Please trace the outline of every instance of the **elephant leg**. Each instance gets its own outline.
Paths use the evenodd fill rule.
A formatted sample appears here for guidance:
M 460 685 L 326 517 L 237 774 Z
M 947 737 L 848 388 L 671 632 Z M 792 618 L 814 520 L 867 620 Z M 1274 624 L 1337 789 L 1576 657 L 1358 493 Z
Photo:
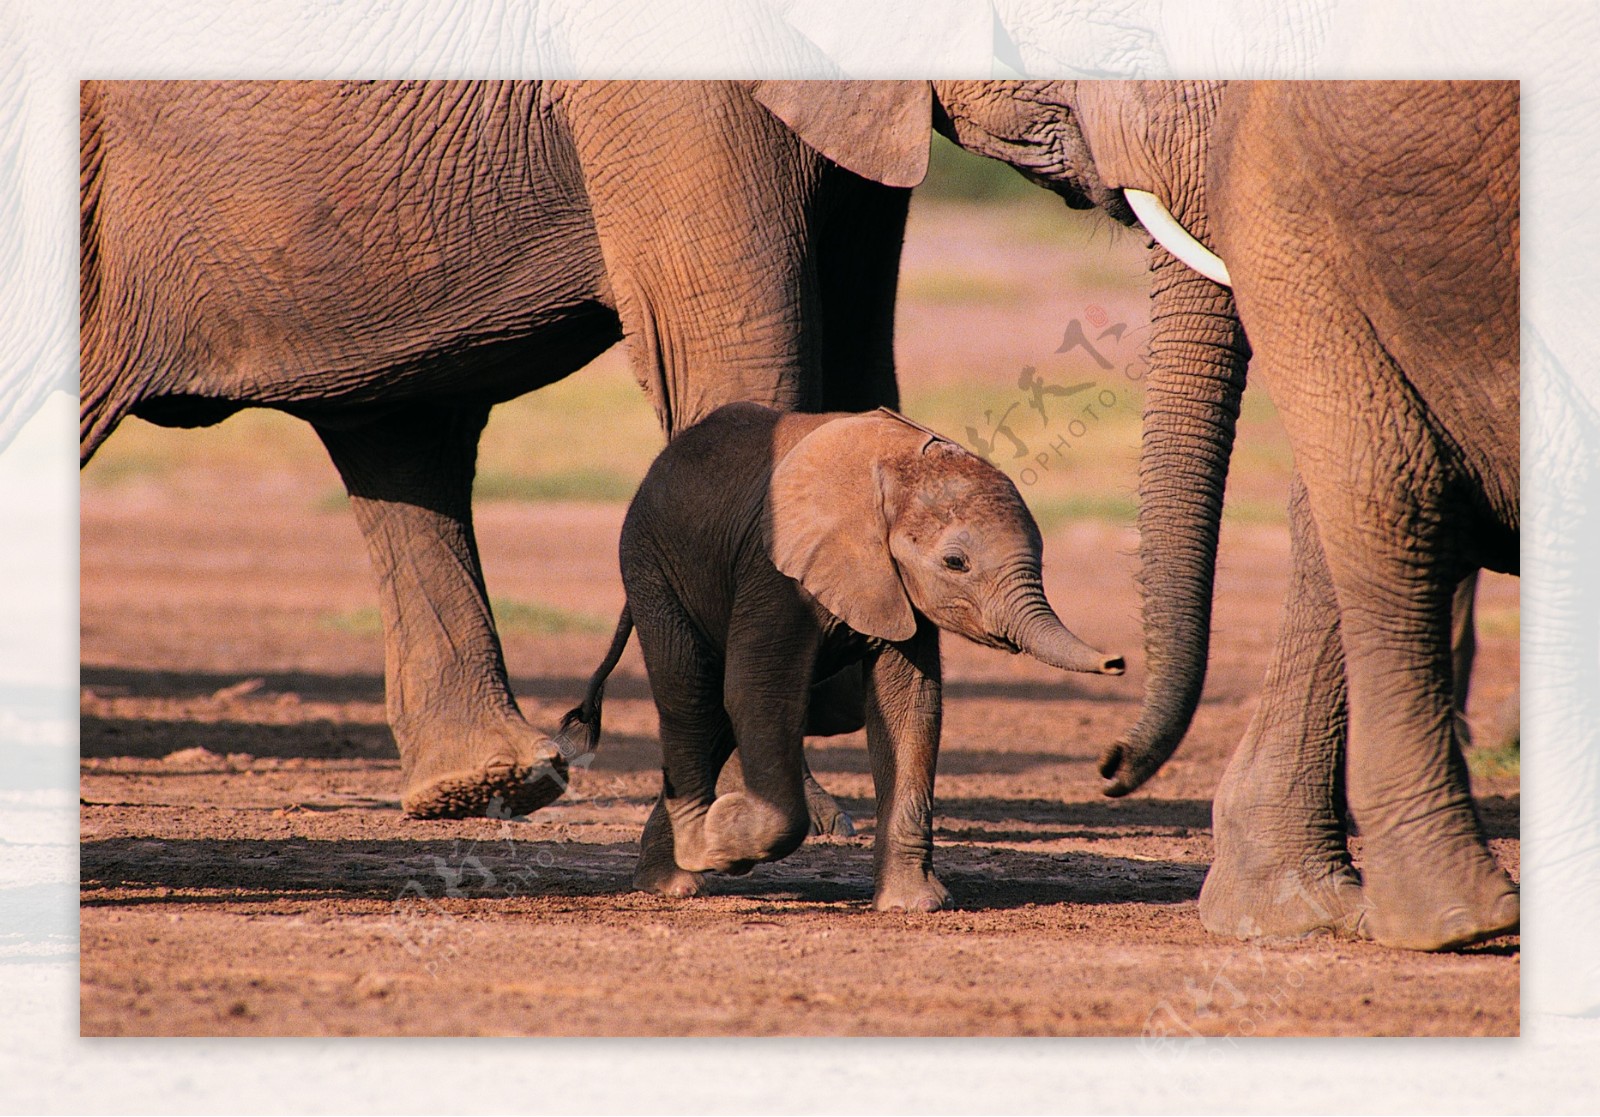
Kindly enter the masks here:
M 874 909 L 881 910 L 936 911 L 951 905 L 951 895 L 934 873 L 932 857 L 932 814 L 935 770 L 941 723 L 941 680 L 937 631 L 924 632 L 905 645 L 892 645 L 880 653 L 870 668 L 867 681 L 867 737 L 877 802 L 874 846 L 875 880 Z
M 1444 949 L 1488 938 L 1519 926 L 1518 893 L 1487 847 L 1474 807 L 1454 710 L 1455 674 L 1451 644 L 1452 598 L 1472 556 L 1495 531 L 1483 522 L 1473 483 L 1451 466 L 1450 451 L 1432 436 L 1429 414 L 1374 337 L 1356 338 L 1355 362 L 1346 372 L 1374 388 L 1353 398 L 1300 396 L 1283 410 L 1337 597 L 1349 708 L 1345 783 L 1350 812 L 1361 839 L 1365 931 L 1383 945 L 1422 950 Z M 1257 352 L 1271 359 L 1275 351 L 1269 340 Z
M 675 838 L 678 826 L 674 811 L 690 820 L 704 817 L 715 801 L 718 775 L 734 748 L 733 730 L 722 704 L 721 667 L 711 650 L 705 647 L 668 586 L 651 572 L 638 576 L 625 576 L 629 600 L 658 715 L 663 758 L 663 789 L 641 836 L 641 855 L 632 881 L 638 890 L 680 897 L 698 895 L 702 889 L 701 869 L 681 868 Z
M 1335 573 L 1340 598 L 1350 706 L 1347 789 L 1352 814 L 1363 840 L 1363 877 L 1370 935 L 1387 946 L 1429 950 L 1459 946 L 1509 931 L 1520 923 L 1517 891 L 1489 853 L 1476 815 L 1452 704 L 1453 666 L 1449 641 L 1451 580 L 1437 578 L 1418 586 L 1401 580 L 1398 564 L 1361 565 Z
M 854 836 L 856 831 L 853 819 L 816 779 L 802 753 L 802 765 L 805 803 L 810 824 L 808 834 L 813 835 Z M 719 794 L 741 789 L 744 785 L 743 769 L 736 751 L 724 767 L 718 786 Z
M 806 736 L 834 736 L 859 731 L 864 725 L 864 683 L 863 666 L 856 662 L 813 684 L 808 708 Z M 812 825 L 812 833 L 847 837 L 856 834 L 854 821 L 814 777 L 807 762 L 804 771 L 807 803 Z
M 1474 571 L 1457 584 L 1452 603 L 1452 628 L 1451 632 L 1453 665 L 1453 708 L 1458 736 L 1463 747 L 1471 746 L 1470 724 L 1466 715 L 1470 689 L 1472 669 L 1476 654 L 1475 602 L 1478 585 L 1478 572 Z
M 900 407 L 894 360 L 894 313 L 899 265 L 910 193 L 851 175 L 829 177 L 822 228 L 816 255 L 822 323 L 822 411 L 867 411 L 879 406 Z
M 780 859 L 802 844 L 809 828 L 803 773 L 803 742 L 808 690 L 794 681 L 809 674 L 818 638 L 815 622 L 804 604 L 784 586 L 742 595 L 735 601 L 724 658 L 722 701 L 740 757 L 744 788 L 711 798 L 718 770 L 706 764 L 683 775 L 695 783 L 684 787 L 668 753 L 669 804 L 677 865 L 689 871 L 747 872 L 756 863 Z
M 706 764 L 714 787 L 720 769 L 737 771 L 732 728 L 720 704 L 719 694 L 713 683 L 716 667 L 702 659 L 694 673 L 689 689 L 681 692 L 671 714 L 662 718 L 662 735 L 664 756 L 670 740 L 674 749 L 704 750 Z M 667 790 L 677 790 L 664 766 L 663 790 L 647 820 L 641 839 L 640 858 L 633 876 L 634 889 L 676 898 L 690 898 L 704 892 L 704 874 L 678 867 Z M 693 701 L 682 701 L 692 690 L 697 694 Z M 681 780 L 702 778 L 681 775 Z
M 703 874 L 682 869 L 677 864 L 666 790 L 658 798 L 646 823 L 641 839 L 641 855 L 633 877 L 634 889 L 677 898 L 686 898 L 699 895 L 704 891 Z M 711 744 L 708 757 L 714 773 L 717 766 L 721 764 L 725 778 L 731 768 L 734 778 L 742 784 L 742 776 L 738 768 L 731 727 L 721 707 L 707 710 L 696 740 L 709 740 Z M 669 786 L 664 769 L 663 787 Z
M 632 883 L 635 890 L 677 898 L 687 898 L 700 895 L 704 887 L 703 875 L 679 869 L 675 861 L 671 825 L 665 796 L 661 794 L 657 799 L 643 830 L 639 860 L 633 873 Z
M 470 499 L 478 439 L 488 415 L 488 406 L 453 407 L 434 404 L 395 407 L 376 420 L 356 427 L 318 426 L 317 430 L 344 481 L 377 574 L 385 639 L 387 713 L 401 755 L 404 812 L 421 819 L 526 814 L 556 799 L 566 788 L 566 763 L 552 742 L 525 722 L 511 694 L 502 653 L 489 608 L 472 526 Z
M 1223 775 L 1213 803 L 1214 857 L 1198 899 L 1202 922 L 1212 933 L 1243 938 L 1292 938 L 1323 931 L 1349 937 L 1360 933 L 1363 897 L 1346 842 L 1343 757 L 1346 729 L 1346 689 L 1337 602 L 1301 480 L 1296 477 L 1290 497 L 1291 577 L 1286 608 L 1255 715 Z

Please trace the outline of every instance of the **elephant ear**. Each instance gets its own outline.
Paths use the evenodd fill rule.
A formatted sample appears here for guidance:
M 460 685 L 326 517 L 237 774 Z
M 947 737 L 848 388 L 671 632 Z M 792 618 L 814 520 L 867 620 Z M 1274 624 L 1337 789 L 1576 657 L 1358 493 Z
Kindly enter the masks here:
M 854 173 L 889 186 L 911 187 L 920 183 L 927 172 L 932 119 L 932 90 L 927 81 L 787 81 L 756 81 L 753 96 L 817 152 Z
M 881 463 L 893 454 L 917 451 L 928 435 L 889 414 L 877 412 L 831 420 L 804 437 L 780 460 L 773 472 L 768 502 L 773 560 L 779 571 L 796 580 L 830 612 L 859 633 L 889 641 L 904 641 L 916 632 L 916 618 L 890 551 L 885 475 Z

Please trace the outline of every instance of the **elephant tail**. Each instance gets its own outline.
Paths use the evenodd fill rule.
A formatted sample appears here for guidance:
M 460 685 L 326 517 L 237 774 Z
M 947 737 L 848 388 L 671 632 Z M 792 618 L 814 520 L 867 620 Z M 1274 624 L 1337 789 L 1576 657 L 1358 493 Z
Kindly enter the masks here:
M 591 677 L 582 703 L 563 716 L 556 738 L 559 749 L 569 761 L 576 756 L 594 752 L 597 748 L 601 732 L 602 710 L 605 683 L 623 653 L 634 627 L 630 607 L 624 605 L 610 646 L 604 658 Z M 572 744 L 578 726 L 584 727 L 585 732 L 582 744 Z

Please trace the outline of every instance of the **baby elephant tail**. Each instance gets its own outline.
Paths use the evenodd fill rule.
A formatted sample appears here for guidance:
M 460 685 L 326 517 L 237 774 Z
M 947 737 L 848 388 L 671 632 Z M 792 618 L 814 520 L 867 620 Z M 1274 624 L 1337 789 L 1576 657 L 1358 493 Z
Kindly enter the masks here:
M 562 718 L 556 738 L 559 750 L 569 761 L 575 756 L 595 752 L 601 732 L 602 707 L 605 683 L 622 655 L 633 629 L 633 622 L 630 609 L 626 604 L 620 615 L 612 642 L 604 658 L 592 676 L 581 705 L 567 712 Z M 572 744 L 576 729 L 581 725 L 586 731 L 582 745 Z

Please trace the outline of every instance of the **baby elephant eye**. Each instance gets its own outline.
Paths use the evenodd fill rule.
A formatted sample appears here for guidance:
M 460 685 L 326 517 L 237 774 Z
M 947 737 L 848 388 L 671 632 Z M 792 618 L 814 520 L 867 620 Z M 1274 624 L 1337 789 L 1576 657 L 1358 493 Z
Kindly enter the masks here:
M 965 572 L 969 570 L 969 561 L 965 555 L 958 553 L 945 554 L 943 559 L 944 565 L 949 569 L 953 571 Z

